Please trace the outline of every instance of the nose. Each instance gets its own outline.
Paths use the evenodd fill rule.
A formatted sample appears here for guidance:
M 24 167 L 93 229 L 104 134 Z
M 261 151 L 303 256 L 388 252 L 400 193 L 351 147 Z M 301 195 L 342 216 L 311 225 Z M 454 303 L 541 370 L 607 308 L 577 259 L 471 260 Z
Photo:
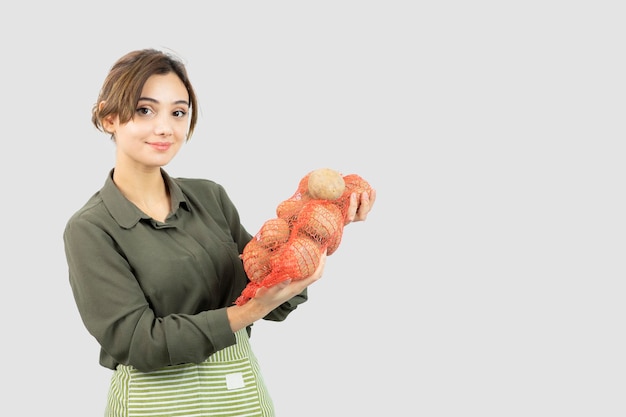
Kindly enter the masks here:
M 156 120 L 155 127 L 155 134 L 159 136 L 163 136 L 167 137 L 172 135 L 173 133 L 173 129 L 167 118 L 163 117 Z
M 156 135 L 161 136 L 167 137 L 171 136 L 173 132 L 171 128 L 167 125 L 160 124 L 162 125 L 157 126 L 155 130 Z

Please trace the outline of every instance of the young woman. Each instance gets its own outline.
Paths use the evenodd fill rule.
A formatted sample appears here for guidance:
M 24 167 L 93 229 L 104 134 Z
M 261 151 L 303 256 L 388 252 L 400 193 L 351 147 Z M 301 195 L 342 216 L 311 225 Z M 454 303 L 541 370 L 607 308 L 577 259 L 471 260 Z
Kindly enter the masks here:
M 184 66 L 175 56 L 153 49 L 129 52 L 114 64 L 104 82 L 92 111 L 92 121 L 96 128 L 110 135 L 116 146 L 115 162 L 102 187 L 68 221 L 63 235 L 71 286 L 84 325 L 101 346 L 99 364 L 113 370 L 105 416 L 274 416 L 273 406 L 249 343 L 250 327 L 259 319 L 282 321 L 307 298 L 307 287 L 322 276 L 325 260 L 324 254 L 317 270 L 307 279 L 288 281 L 258 291 L 255 297 L 243 305 L 233 304 L 248 282 L 239 254 L 252 237 L 242 225 L 237 211 L 223 187 L 208 179 L 171 178 L 163 169 L 192 135 L 197 119 L 197 98 Z M 375 191 L 352 196 L 346 222 L 365 220 L 375 200 Z

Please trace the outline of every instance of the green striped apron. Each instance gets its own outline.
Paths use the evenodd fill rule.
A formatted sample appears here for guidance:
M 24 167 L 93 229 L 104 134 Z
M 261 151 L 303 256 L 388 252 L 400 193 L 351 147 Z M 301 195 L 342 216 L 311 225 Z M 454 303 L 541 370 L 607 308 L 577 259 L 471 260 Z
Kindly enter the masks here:
M 119 365 L 112 375 L 106 408 L 105 417 L 207 417 L 211 416 L 230 417 L 274 417 L 273 404 L 263 381 L 256 357 L 251 350 L 247 333 L 245 328 L 235 334 L 237 343 L 217 352 L 200 364 L 185 364 L 167 367 L 153 372 L 143 373 L 130 366 Z

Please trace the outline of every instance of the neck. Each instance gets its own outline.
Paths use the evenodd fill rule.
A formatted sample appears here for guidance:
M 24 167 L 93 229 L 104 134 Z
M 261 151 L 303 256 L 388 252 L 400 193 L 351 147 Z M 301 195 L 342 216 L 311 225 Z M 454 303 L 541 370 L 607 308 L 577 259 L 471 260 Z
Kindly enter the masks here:
M 169 212 L 170 204 L 169 193 L 160 169 L 148 171 L 135 171 L 131 172 L 115 167 L 113 174 L 113 181 L 125 197 L 134 204 L 142 211 L 152 217 L 160 221 L 164 221 Z

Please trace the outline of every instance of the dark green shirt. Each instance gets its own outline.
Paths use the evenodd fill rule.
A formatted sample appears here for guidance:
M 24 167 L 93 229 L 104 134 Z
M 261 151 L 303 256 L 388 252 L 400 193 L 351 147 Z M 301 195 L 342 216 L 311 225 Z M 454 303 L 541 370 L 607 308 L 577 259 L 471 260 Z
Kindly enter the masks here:
M 112 180 L 112 170 L 102 189 L 90 198 L 86 204 L 69 219 L 64 232 L 64 241 L 70 282 L 80 315 L 88 331 L 101 344 L 100 364 L 113 370 L 119 364 L 131 365 L 140 370 L 147 371 L 182 363 L 199 363 L 215 352 L 236 343 L 227 318 L 226 307 L 231 306 L 248 282 L 240 256 L 244 247 L 252 237 L 241 224 L 238 212 L 222 186 L 210 180 L 171 178 L 162 170 L 171 198 L 171 211 L 164 223 L 151 219 L 123 196 Z M 265 319 L 280 321 L 307 299 L 306 291 L 271 312 Z

